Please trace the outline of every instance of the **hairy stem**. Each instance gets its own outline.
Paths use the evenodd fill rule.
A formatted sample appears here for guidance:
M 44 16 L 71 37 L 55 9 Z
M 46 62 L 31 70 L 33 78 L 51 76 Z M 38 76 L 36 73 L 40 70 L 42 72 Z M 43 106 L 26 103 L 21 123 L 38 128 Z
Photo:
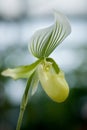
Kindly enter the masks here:
M 20 128 L 21 126 L 24 113 L 28 100 L 29 87 L 30 87 L 32 79 L 33 73 L 30 78 L 28 80 L 25 90 L 23 95 L 22 100 L 20 107 L 20 111 L 17 124 L 16 130 L 20 130 Z

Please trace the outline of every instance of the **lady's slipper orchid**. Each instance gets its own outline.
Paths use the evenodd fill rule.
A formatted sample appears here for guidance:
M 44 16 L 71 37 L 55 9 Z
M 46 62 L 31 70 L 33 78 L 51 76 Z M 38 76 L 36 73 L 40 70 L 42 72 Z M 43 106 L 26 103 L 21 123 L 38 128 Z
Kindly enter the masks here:
M 38 59 L 36 62 L 30 65 L 25 66 L 21 66 L 13 69 L 8 69 L 2 72 L 2 75 L 11 77 L 14 79 L 24 78 L 28 78 L 28 81 L 25 90 L 20 108 L 20 113 L 16 130 L 19 130 L 20 128 L 21 122 L 25 108 L 27 104 L 28 98 L 28 93 L 32 95 L 36 92 L 38 85 L 39 81 L 40 82 L 43 88 L 46 93 L 53 101 L 58 102 L 63 102 L 68 96 L 69 92 L 69 88 L 64 76 L 63 72 L 62 72 L 56 63 L 53 59 L 48 57 L 61 42 L 70 34 L 71 30 L 70 24 L 69 23 L 67 19 L 62 13 L 56 11 L 54 12 L 55 16 L 55 20 L 54 24 L 47 28 L 43 29 L 40 30 L 35 33 L 30 40 L 29 45 L 29 49 L 33 56 L 37 57 Z M 30 87 L 30 92 L 29 90 Z

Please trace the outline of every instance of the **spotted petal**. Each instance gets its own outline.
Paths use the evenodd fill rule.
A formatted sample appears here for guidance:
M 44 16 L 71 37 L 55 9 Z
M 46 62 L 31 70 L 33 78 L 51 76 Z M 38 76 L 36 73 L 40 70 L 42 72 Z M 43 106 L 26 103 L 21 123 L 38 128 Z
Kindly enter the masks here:
M 69 23 L 66 17 L 67 16 L 65 16 L 61 13 L 56 11 L 54 12 L 55 16 L 55 20 L 54 24 L 49 27 L 48 27 L 44 29 L 39 30 L 34 34 L 30 40 L 29 45 L 29 49 L 32 54 L 36 57 L 39 58 L 44 57 L 48 57 L 61 42 L 70 34 L 71 30 L 70 24 Z

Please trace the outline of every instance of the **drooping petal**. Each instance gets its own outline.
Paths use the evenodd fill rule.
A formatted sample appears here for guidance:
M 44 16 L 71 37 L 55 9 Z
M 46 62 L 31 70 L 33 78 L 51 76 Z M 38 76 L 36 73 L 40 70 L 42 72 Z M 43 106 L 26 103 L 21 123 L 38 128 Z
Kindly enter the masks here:
M 29 78 L 29 77 L 35 70 L 37 66 L 41 61 L 41 59 L 37 61 L 30 65 L 24 66 L 20 66 L 13 69 L 7 68 L 9 69 L 4 70 L 1 74 L 4 76 L 8 76 L 13 78 L 14 79 L 25 78 Z
M 71 30 L 70 24 L 69 23 L 66 17 L 66 15 L 65 17 L 62 13 L 55 11 L 55 20 L 54 24 L 49 27 L 48 27 L 44 29 L 38 30 L 32 37 L 29 43 L 29 49 L 32 54 L 36 57 L 39 58 L 44 57 L 48 57 L 59 44 L 70 34 Z
M 30 88 L 29 93 L 30 96 L 33 96 L 37 90 L 39 81 L 39 79 L 38 75 L 37 70 L 36 70 L 33 75 Z
M 64 100 L 68 97 L 69 91 L 69 87 L 64 77 L 64 75 L 62 71 L 60 70 L 61 71 L 57 74 L 55 73 L 51 73 L 50 68 L 49 70 L 45 70 L 43 67 L 43 65 L 40 65 L 38 69 L 39 79 L 42 86 L 47 95 L 54 101 L 57 102 L 61 102 L 66 101 Z

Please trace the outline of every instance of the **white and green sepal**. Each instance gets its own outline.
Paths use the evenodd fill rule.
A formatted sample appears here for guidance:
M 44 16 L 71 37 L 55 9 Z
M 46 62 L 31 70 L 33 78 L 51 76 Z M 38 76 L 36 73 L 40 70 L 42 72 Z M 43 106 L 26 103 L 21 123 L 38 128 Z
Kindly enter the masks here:
M 61 13 L 57 11 L 54 11 L 55 20 L 54 24 L 46 28 L 42 29 L 39 30 L 35 32 L 33 36 L 31 38 L 29 42 L 29 49 L 30 51 L 33 55 L 34 56 L 38 58 L 44 57 L 48 57 L 61 42 L 69 35 L 71 31 L 71 27 L 66 16 L 65 16 Z

